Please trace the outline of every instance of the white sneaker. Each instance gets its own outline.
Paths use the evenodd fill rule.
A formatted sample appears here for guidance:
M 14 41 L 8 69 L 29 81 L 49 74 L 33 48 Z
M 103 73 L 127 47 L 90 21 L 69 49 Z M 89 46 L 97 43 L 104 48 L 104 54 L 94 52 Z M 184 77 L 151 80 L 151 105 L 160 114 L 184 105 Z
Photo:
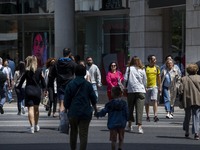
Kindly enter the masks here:
M 168 119 L 173 119 L 173 116 L 171 114 L 167 114 L 166 117 Z
M 128 133 L 129 132 L 133 132 L 133 126 L 129 126 L 131 127 L 127 126 Z
M 33 135 L 34 131 L 34 127 L 30 127 L 30 133 L 32 133 Z
M 35 132 L 39 132 L 40 128 L 40 126 L 39 125 L 35 125 Z
M 143 134 L 144 132 L 141 126 L 139 129 L 138 127 L 138 132 L 139 134 Z

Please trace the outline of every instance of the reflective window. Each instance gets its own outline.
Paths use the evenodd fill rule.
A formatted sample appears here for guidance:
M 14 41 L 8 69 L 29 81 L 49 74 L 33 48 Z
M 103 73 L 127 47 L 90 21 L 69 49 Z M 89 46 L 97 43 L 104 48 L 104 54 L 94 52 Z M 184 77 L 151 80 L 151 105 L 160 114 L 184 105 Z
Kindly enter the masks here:
M 93 57 L 96 65 L 100 68 L 102 75 L 102 83 L 106 85 L 106 73 L 108 69 L 108 66 L 112 60 L 118 62 L 119 69 L 124 73 L 129 54 L 128 52 L 129 38 L 129 17 L 126 15 L 117 15 L 119 16 L 93 17 L 78 18 L 76 23 L 77 27 L 77 54 L 79 54 L 82 59 L 87 58 L 85 57 L 89 56 Z
M 18 49 L 17 45 L 18 39 L 18 27 L 17 20 L 0 20 L 0 56 L 3 58 L 7 58 L 7 54 L 8 55 L 13 59 L 17 61 L 18 61 Z
M 47 13 L 47 9 L 46 6 L 47 0 L 19 0 L 18 3 L 18 9 L 19 13 Z
M 0 0 L 0 14 L 14 14 L 18 13 L 17 8 L 17 0 Z
M 126 61 L 128 58 L 128 53 L 129 29 L 129 19 L 125 17 L 122 16 L 121 18 L 119 17 L 110 17 L 104 18 L 103 23 L 104 42 L 104 52 L 105 54 L 114 53 L 118 53 L 122 59 Z
M 54 12 L 54 0 L 0 0 L 0 14 L 14 14 L 35 13 L 50 13 Z

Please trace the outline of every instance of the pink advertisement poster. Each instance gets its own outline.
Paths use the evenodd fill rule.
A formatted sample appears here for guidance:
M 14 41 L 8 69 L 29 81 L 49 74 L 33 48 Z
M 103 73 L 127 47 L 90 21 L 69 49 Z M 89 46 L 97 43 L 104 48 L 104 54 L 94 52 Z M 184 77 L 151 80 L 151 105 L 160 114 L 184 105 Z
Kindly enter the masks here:
M 32 42 L 33 40 L 32 47 L 32 54 L 36 56 L 38 60 L 38 67 L 43 67 L 45 64 L 47 59 L 48 45 L 48 36 L 47 32 L 35 32 L 34 34 L 33 32 L 32 39 L 33 39 Z

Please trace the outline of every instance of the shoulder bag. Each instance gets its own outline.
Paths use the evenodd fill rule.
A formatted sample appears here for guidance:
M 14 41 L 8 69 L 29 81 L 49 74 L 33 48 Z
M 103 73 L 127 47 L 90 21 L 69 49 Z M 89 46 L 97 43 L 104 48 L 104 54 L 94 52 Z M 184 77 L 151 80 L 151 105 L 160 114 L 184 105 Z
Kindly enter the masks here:
M 120 76 L 119 70 L 118 72 L 117 70 L 118 76 L 118 85 L 123 93 L 124 87 L 124 86 L 121 81 Z
M 69 127 L 70 129 L 69 123 L 69 119 L 67 115 L 67 111 L 65 110 L 61 112 L 60 113 L 60 122 L 59 129 L 60 133 L 70 134 L 69 133 Z M 76 96 L 80 90 L 83 85 L 84 84 L 80 85 L 80 86 L 77 91 L 73 98 L 72 97 L 72 101 Z
M 127 88 L 129 79 L 130 71 L 130 67 L 129 65 L 128 75 L 127 82 L 126 80 L 125 86 L 123 90 L 123 96 L 127 97 L 128 95 L 128 89 Z
M 194 82 L 190 77 L 189 75 L 188 77 L 192 82 L 195 86 L 197 88 L 198 92 L 200 92 L 197 86 Z

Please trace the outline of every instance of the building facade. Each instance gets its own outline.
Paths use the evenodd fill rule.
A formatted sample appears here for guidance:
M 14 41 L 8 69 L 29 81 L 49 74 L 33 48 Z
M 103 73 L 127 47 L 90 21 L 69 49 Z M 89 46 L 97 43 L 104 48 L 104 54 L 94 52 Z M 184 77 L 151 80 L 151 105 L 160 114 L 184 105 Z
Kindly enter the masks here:
M 162 64 L 165 56 L 169 55 L 185 57 L 186 63 L 190 63 L 198 61 L 200 57 L 199 47 L 200 43 L 198 39 L 200 30 L 200 9 L 198 0 L 109 0 L 61 0 L 57 1 L 53 0 L 0 0 L 0 56 L 5 57 L 8 53 L 16 62 L 33 53 L 34 35 L 39 32 L 45 40 L 42 43 L 46 49 L 45 54 L 48 57 L 61 57 L 63 47 L 70 47 L 75 55 L 79 55 L 83 60 L 88 56 L 92 56 L 95 62 L 101 69 L 104 79 L 108 66 L 111 61 L 117 61 L 123 73 L 130 56 L 138 55 L 146 65 L 147 61 L 147 56 L 154 53 L 157 57 L 158 66 Z
M 50 1 L 42 0 L 0 0 L 0 57 L 6 58 L 8 54 L 16 63 L 20 60 L 22 60 L 29 55 L 36 54 L 36 51 L 33 50 L 34 44 L 34 37 L 36 33 L 41 34 L 44 39 L 39 45 L 44 51 L 43 55 L 47 56 L 43 59 L 45 59 L 49 56 L 53 56 L 54 54 L 54 16 L 51 12 L 52 6 L 48 2 Z M 39 56 L 40 54 L 38 51 L 37 53 Z M 53 8 L 54 10 L 54 5 Z

